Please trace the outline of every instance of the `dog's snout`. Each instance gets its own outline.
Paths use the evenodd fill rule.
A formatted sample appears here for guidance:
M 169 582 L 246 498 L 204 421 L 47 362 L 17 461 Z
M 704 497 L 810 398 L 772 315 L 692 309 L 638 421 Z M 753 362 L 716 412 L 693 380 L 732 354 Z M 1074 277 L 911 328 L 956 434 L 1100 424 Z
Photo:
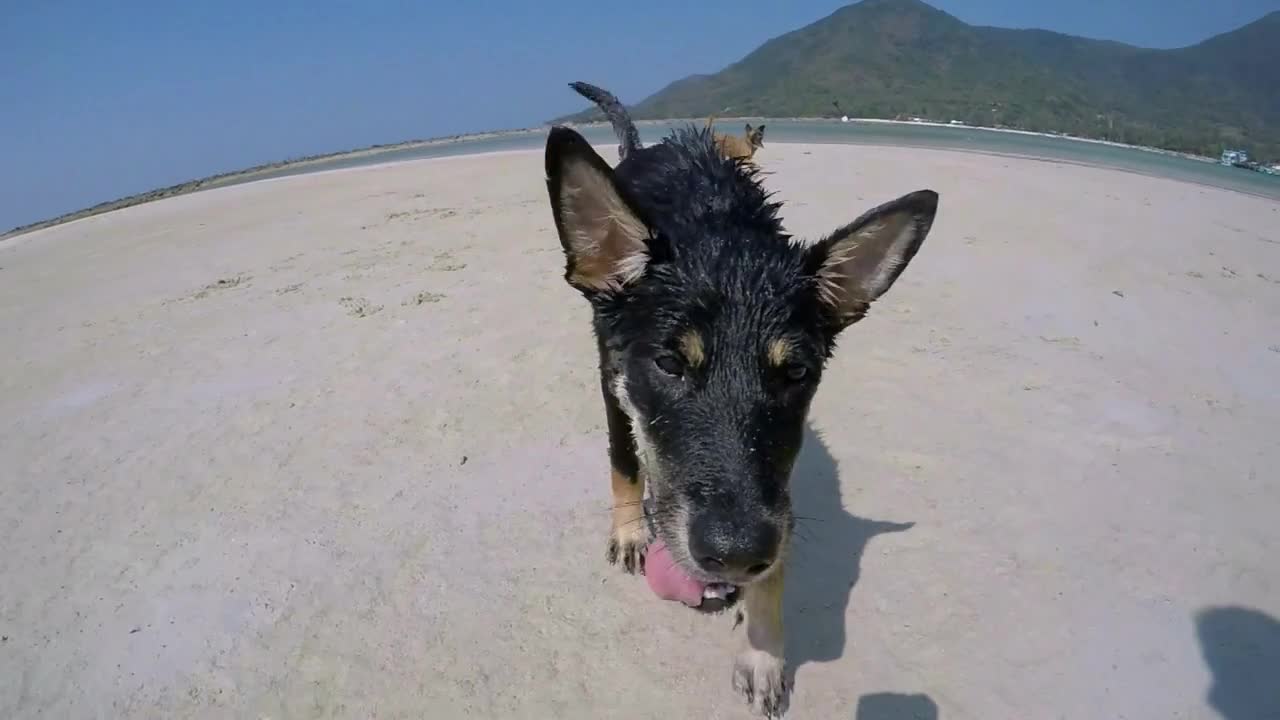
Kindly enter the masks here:
M 716 575 L 745 576 L 760 575 L 769 569 L 777 558 L 781 535 L 775 523 L 761 518 L 746 519 L 739 517 L 717 517 L 708 513 L 694 519 L 690 527 L 689 540 L 690 555 L 702 570 Z

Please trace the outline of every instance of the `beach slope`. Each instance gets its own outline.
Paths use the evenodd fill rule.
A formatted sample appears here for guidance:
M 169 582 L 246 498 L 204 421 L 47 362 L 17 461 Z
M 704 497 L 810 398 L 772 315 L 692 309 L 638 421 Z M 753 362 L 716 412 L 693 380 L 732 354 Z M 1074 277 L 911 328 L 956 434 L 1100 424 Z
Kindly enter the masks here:
M 610 504 L 602 406 L 586 304 L 565 284 L 537 151 L 400 163 L 272 180 L 176 197 L 21 235 L 0 247 L 0 708 L 0 717 L 312 717 L 743 718 L 728 679 L 735 638 L 728 618 L 706 618 L 652 598 L 642 581 L 610 569 L 603 559 Z M 1215 718 L 1208 694 L 1280 653 L 1257 639 L 1222 663 L 1223 623 L 1201 621 L 1206 608 L 1240 605 L 1265 622 L 1280 615 L 1279 465 L 1280 203 L 1229 192 L 1108 170 L 955 152 L 850 146 L 768 145 L 758 156 L 792 233 L 814 237 L 899 194 L 929 186 L 943 197 L 933 235 L 892 293 L 846 335 L 823 380 L 793 487 L 801 522 L 786 599 L 790 657 L 797 670 L 795 718 Z

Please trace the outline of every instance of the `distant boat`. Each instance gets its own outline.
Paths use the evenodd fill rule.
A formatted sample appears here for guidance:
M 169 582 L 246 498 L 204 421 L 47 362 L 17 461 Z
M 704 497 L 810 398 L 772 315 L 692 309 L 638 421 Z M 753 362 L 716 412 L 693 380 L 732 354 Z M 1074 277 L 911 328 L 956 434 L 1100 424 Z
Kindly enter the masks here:
M 1228 150 L 1223 151 L 1220 160 L 1221 165 L 1249 170 L 1268 175 L 1279 175 L 1280 171 L 1275 164 L 1269 165 L 1250 160 L 1247 152 L 1242 150 Z
M 1243 150 L 1237 150 L 1225 149 L 1220 158 L 1220 164 L 1227 166 L 1245 166 L 1249 161 L 1248 153 Z

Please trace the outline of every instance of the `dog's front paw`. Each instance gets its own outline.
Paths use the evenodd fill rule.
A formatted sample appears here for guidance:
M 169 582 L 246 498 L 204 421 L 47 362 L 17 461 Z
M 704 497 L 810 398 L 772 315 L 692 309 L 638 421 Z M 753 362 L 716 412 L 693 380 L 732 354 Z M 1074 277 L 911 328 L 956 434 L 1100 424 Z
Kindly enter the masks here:
M 621 524 L 615 523 L 607 545 L 606 558 L 611 565 L 621 564 L 624 571 L 629 574 L 645 574 L 645 556 L 648 540 L 648 533 L 642 516 L 633 521 Z
M 785 664 L 783 659 L 761 650 L 745 649 L 735 659 L 733 678 L 733 687 L 743 695 L 754 712 L 768 718 L 781 718 L 786 711 L 789 701 L 790 689 L 785 673 Z

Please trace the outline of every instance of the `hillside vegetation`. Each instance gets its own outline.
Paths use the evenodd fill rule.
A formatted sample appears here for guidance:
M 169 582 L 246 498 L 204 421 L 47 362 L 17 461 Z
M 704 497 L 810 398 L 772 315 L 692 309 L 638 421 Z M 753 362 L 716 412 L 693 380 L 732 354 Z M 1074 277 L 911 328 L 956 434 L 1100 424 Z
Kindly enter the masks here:
M 845 114 L 855 117 L 898 118 L 914 117 L 1069 134 L 1213 155 L 1228 147 L 1241 147 L 1260 157 L 1280 160 L 1280 11 L 1191 47 L 1168 50 L 1149 49 L 1038 30 L 1018 30 L 972 26 L 919 0 L 864 0 L 803 28 L 776 37 L 719 73 L 682 78 L 633 107 L 636 118 L 647 119 L 702 116 L 729 108 L 733 115 L 812 117 Z M 593 110 L 565 118 L 579 121 L 599 118 Z

